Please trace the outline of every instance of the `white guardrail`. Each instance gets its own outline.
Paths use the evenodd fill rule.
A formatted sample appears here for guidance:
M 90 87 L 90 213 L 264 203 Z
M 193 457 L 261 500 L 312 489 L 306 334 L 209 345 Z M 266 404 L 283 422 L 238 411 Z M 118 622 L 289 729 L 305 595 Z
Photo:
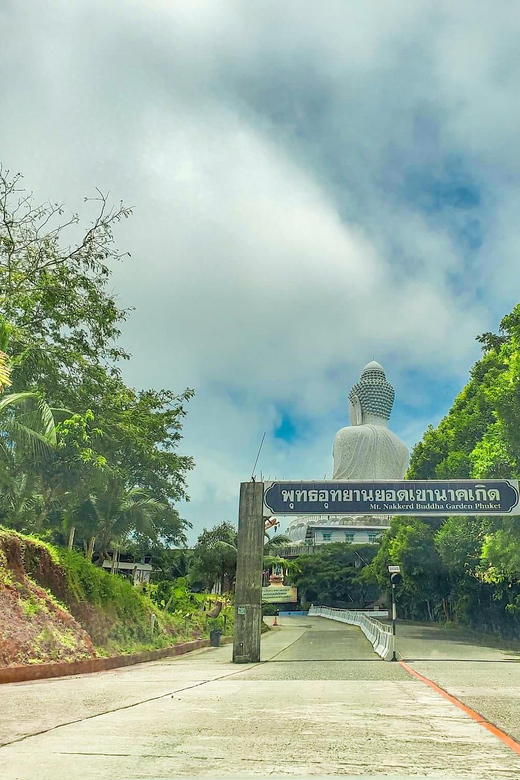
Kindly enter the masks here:
M 369 614 L 368 611 L 339 609 L 327 607 L 316 606 L 312 605 L 308 612 L 308 616 L 317 616 L 350 624 L 359 626 L 367 638 L 371 643 L 376 653 L 384 660 L 392 660 L 394 656 L 394 637 L 392 633 L 392 626 L 382 623 L 373 616 L 376 615 L 383 617 L 388 617 L 388 611 L 371 611 Z

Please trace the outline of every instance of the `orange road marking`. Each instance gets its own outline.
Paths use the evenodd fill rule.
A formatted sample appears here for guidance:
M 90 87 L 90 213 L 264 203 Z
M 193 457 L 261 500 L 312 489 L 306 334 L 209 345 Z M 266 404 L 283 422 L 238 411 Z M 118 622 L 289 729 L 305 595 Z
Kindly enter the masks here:
M 519 743 L 496 726 L 489 722 L 480 714 L 466 705 L 458 699 L 439 686 L 434 682 L 416 671 L 405 662 L 401 660 L 398 664 L 411 675 L 424 683 L 464 712 L 474 720 L 489 731 L 520 756 L 520 743 Z

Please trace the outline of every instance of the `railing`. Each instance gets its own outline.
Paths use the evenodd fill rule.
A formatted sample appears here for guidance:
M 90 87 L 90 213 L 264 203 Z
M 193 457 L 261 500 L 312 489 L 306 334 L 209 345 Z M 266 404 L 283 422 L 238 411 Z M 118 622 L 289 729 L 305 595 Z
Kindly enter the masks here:
M 387 617 L 389 613 L 385 610 L 368 612 L 362 611 L 338 609 L 329 607 L 311 606 L 308 612 L 309 616 L 318 616 L 350 624 L 359 626 L 367 638 L 371 643 L 376 653 L 384 660 L 391 661 L 394 657 L 394 637 L 392 633 L 392 626 L 383 624 L 373 616 L 375 615 Z

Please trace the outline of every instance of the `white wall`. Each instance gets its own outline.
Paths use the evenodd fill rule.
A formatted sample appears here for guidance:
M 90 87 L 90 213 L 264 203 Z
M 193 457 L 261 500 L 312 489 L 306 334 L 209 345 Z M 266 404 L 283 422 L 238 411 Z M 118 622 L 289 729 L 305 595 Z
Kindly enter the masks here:
M 343 542 L 348 541 L 346 534 L 353 535 L 352 543 L 357 544 L 370 543 L 369 534 L 376 533 L 382 536 L 385 529 L 358 529 L 351 527 L 343 527 L 341 528 L 316 529 L 315 534 L 315 542 L 317 545 L 335 542 Z M 326 538 L 323 537 L 325 533 Z M 328 536 L 330 533 L 330 539 Z

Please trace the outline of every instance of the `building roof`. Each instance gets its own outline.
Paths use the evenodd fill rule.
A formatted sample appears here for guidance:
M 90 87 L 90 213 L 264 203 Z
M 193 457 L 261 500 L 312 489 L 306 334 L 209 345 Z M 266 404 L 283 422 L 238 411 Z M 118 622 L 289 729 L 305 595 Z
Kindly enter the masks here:
M 135 569 L 142 571 L 152 571 L 153 569 L 152 565 L 144 563 L 122 562 L 116 562 L 115 568 L 119 570 L 125 570 L 132 571 Z M 112 562 L 109 560 L 105 560 L 103 563 L 103 568 L 108 569 L 112 569 Z

